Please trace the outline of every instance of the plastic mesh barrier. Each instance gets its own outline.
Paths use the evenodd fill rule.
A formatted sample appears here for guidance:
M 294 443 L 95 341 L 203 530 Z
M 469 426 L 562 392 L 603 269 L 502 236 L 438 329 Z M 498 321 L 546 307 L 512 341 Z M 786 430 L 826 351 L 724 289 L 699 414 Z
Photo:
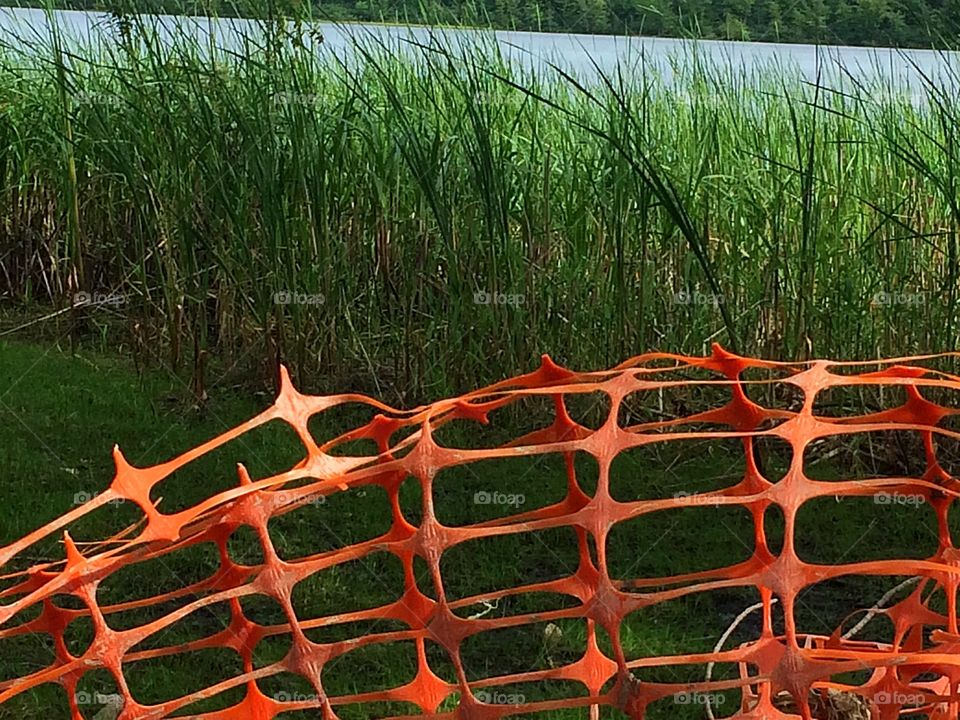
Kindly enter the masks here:
M 224 720 L 270 719 L 286 711 L 310 709 L 329 720 L 346 704 L 384 701 L 413 703 L 424 717 L 481 719 L 573 709 L 582 716 L 643 718 L 649 705 L 672 695 L 739 690 L 737 704 L 715 711 L 718 716 L 762 719 L 827 717 L 819 700 L 854 691 L 878 720 L 903 717 L 958 718 L 960 649 L 956 602 L 960 566 L 947 521 L 959 485 L 938 460 L 939 443 L 958 438 L 946 421 L 960 410 L 930 401 L 960 390 L 960 378 L 924 365 L 939 356 L 882 361 L 879 371 L 857 372 L 851 362 L 776 363 L 734 356 L 717 347 L 708 358 L 649 353 L 602 372 L 573 373 L 545 359 L 538 370 L 465 395 L 402 412 L 360 395 L 306 396 L 293 389 L 285 370 L 279 399 L 264 413 L 167 463 L 136 469 L 115 449 L 116 474 L 108 490 L 0 551 L 4 588 L 0 594 L 0 643 L 25 634 L 46 633 L 55 645 L 56 660 L 47 668 L 0 682 L 0 704 L 47 682 L 64 686 L 73 719 L 85 716 L 75 697 L 79 680 L 92 671 L 109 672 L 124 700 L 120 720 L 183 715 L 193 703 L 234 688 L 246 691 L 243 700 L 229 708 L 196 716 Z M 617 524 L 650 513 L 691 505 L 740 506 L 753 517 L 755 546 L 748 560 L 727 567 L 669 577 L 612 579 L 606 552 L 608 532 Z M 802 504 L 820 497 L 871 497 L 880 492 L 922 497 L 937 515 L 939 547 L 932 557 L 818 565 L 802 561 L 795 550 L 796 516 Z M 567 494 L 559 503 L 460 528 L 438 522 L 432 501 L 434 479 L 440 470 L 485 459 L 559 454 L 569 460 L 579 451 L 594 457 L 600 470 L 595 490 L 586 492 L 568 461 Z M 715 653 L 628 658 L 622 649 L 621 626 L 627 614 L 671 600 L 724 588 L 754 588 L 762 602 L 762 626 L 754 639 Z M 579 566 L 570 577 L 449 601 L 439 563 L 445 551 L 470 540 L 560 527 L 573 528 L 579 541 Z M 619 452 L 680 439 L 729 438 L 742 443 L 746 470 L 731 486 L 701 495 L 617 501 L 611 492 L 609 467 Z M 165 515 L 150 498 L 152 488 L 176 470 L 249 431 L 278 419 L 292 426 L 308 452 L 290 471 L 253 481 L 241 466 L 237 484 L 181 511 Z M 274 551 L 267 521 L 319 498 L 374 484 L 385 490 L 393 509 L 389 532 L 372 540 L 283 562 Z M 906 597 L 879 611 L 893 622 L 892 644 L 804 633 L 794 618 L 798 593 L 817 582 L 848 576 L 921 577 Z M 469 680 L 460 657 L 462 643 L 480 632 L 573 618 L 586 622 L 586 652 L 574 661 L 530 672 Z M 347 608 L 329 617 L 298 617 L 290 596 L 297 582 L 341 564 L 384 550 L 402 562 L 405 586 L 397 602 L 365 611 Z M 841 443 L 850 434 L 895 430 L 915 432 L 924 469 L 918 476 L 826 481 L 805 476 L 803 459 L 809 444 L 829 438 Z M 158 705 L 139 704 L 126 683 L 139 662 L 205 648 L 229 648 L 242 658 L 245 672 L 225 682 Z M 120 569 L 202 543 L 216 544 L 221 565 L 204 580 L 170 593 L 114 606 L 97 603 L 98 586 Z M 415 643 L 418 669 L 412 682 L 383 691 L 337 696 L 326 694 L 321 678 L 325 664 L 361 647 L 402 641 Z M 535 395 L 552 400 L 556 415 L 547 425 L 490 449 L 445 448 L 434 439 L 438 428 L 455 420 L 485 424 L 489 413 Z M 126 533 L 80 550 L 63 528 L 86 514 L 120 499 L 137 504 L 145 519 Z M 624 418 L 625 397 L 707 387 L 726 398 L 713 409 L 675 417 Z M 814 407 L 817 396 L 835 387 L 899 390 L 906 399 L 895 407 L 857 416 L 820 415 Z M 229 627 L 181 645 L 140 649 L 136 646 L 203 608 L 227 601 L 233 615 Z M 561 593 L 577 600 L 571 607 L 509 617 L 463 616 L 455 611 L 486 601 L 533 592 Z M 484 702 L 484 689 L 520 683 L 565 680 L 583 684 L 586 691 L 575 697 L 511 704 Z M 320 442 L 308 431 L 308 419 L 345 403 L 363 403 L 378 409 L 371 423 Z M 742 669 L 738 676 L 693 683 L 639 681 L 641 669 L 724 662 Z M 374 619 L 397 620 L 407 628 L 367 634 L 347 642 L 313 643 L 304 632 L 326 625 Z M 754 447 L 758 437 L 778 438 L 793 449 L 788 470 L 773 482 L 765 476 Z M 282 699 L 264 694 L 256 681 L 285 672 L 302 676 L 316 689 L 314 697 Z M 264 549 L 263 564 L 239 565 L 227 553 L 227 538 L 240 526 L 252 527 Z M 608 399 L 606 419 L 595 430 L 575 422 L 566 410 L 571 398 L 597 392 Z M 66 559 L 15 572 L 10 569 L 39 541 L 63 533 Z M 240 599 L 265 594 L 281 606 L 288 622 L 265 627 L 246 618 Z M 279 661 L 255 669 L 252 651 L 262 639 L 280 634 L 291 639 L 290 651 Z M 95 639 L 81 657 L 72 655 L 64 641 L 65 627 L 82 617 L 91 620 Z M 422 489 L 422 519 L 412 524 L 401 511 L 399 487 L 413 477 Z M 112 628 L 110 616 L 133 607 L 155 609 L 155 620 L 125 629 Z M 427 641 L 442 647 L 456 671 L 456 683 L 441 679 L 428 663 Z M 765 407 L 756 400 L 770 384 L 792 388 L 799 400 L 794 406 Z M 773 505 L 783 511 L 783 548 L 771 550 L 762 518 Z M 380 454 L 346 455 L 336 451 L 359 439 L 375 441 Z M 427 563 L 436 599 L 416 584 L 415 557 Z M 856 685 L 842 682 L 845 673 L 867 670 L 867 679 Z M 929 601 L 938 588 L 946 601 L 940 610 Z M 782 612 L 782 631 L 776 631 L 775 611 Z M 601 628 L 613 651 L 602 651 Z

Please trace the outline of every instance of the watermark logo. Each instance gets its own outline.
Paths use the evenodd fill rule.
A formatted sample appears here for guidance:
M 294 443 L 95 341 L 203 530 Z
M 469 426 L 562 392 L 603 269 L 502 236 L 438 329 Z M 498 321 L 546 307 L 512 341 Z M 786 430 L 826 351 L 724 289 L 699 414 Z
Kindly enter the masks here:
M 122 102 L 121 98 L 117 95 L 109 93 L 89 92 L 78 92 L 73 97 L 74 101 L 80 105 L 93 105 L 119 107 Z
M 709 293 L 704 293 L 698 290 L 681 290 L 673 294 L 673 300 L 675 304 L 684 305 L 708 305 L 717 306 L 725 302 L 723 294 Z
M 874 494 L 874 503 L 880 505 L 897 505 L 918 507 L 926 502 L 924 496 L 917 494 L 906 494 L 897 492 L 891 493 L 881 491 Z
M 711 93 L 693 93 L 678 91 L 658 96 L 657 99 L 663 99 L 666 103 L 681 106 L 700 107 L 729 106 L 731 99 L 721 94 Z
M 498 492 L 479 491 L 474 494 L 473 500 L 474 504 L 481 505 L 503 505 L 517 507 L 525 503 L 525 496 L 522 494 L 510 494 Z
M 74 506 L 79 506 L 91 501 L 103 493 L 98 492 L 81 491 L 76 493 L 73 498 L 73 502 Z M 115 507 L 127 502 L 125 498 L 113 498 L 106 503 Z
M 513 705 L 521 705 L 525 703 L 525 695 L 520 693 L 508 693 L 484 690 L 481 690 L 475 693 L 475 698 L 479 701 L 486 704 Z
M 874 696 L 874 700 L 877 705 L 894 705 L 908 707 L 913 707 L 922 705 L 927 702 L 923 693 L 915 693 L 891 692 L 881 691 Z
M 273 95 L 272 99 L 275 104 L 286 106 L 291 106 L 298 105 L 308 107 L 316 107 L 322 104 L 322 99 L 319 95 L 307 93 L 283 92 L 278 92 Z
M 523 304 L 526 298 L 521 294 L 509 294 L 497 292 L 479 291 L 474 293 L 473 298 L 474 303 L 480 305 L 499 305 L 518 306 Z
M 117 705 L 122 707 L 124 703 L 124 699 L 122 695 L 114 693 L 103 693 L 95 692 L 79 691 L 75 693 L 75 698 L 78 705 Z
M 320 495 L 313 497 L 296 493 L 292 491 L 271 491 L 258 494 L 255 503 L 267 506 L 269 508 L 285 506 L 289 504 L 306 505 L 318 507 L 326 504 L 328 498 L 324 495 Z
M 473 102 L 477 104 L 488 104 L 501 105 L 504 99 L 503 95 L 498 93 L 497 91 L 477 90 L 472 96 Z
M 684 491 L 680 491 L 672 495 L 674 499 L 680 500 L 682 504 L 696 506 L 708 506 L 719 507 L 719 498 L 715 496 L 711 496 L 702 494 L 696 494 Z
M 279 691 L 273 695 L 273 699 L 278 702 L 285 703 L 320 703 L 323 697 L 317 694 L 284 691 Z
M 716 693 L 688 692 L 681 692 L 673 695 L 673 700 L 675 704 L 686 705 L 707 705 L 718 706 L 723 704 L 727 698 L 724 695 Z
M 319 293 L 311 294 L 284 290 L 274 293 L 274 304 L 279 305 L 309 305 L 313 306 L 322 305 L 325 301 L 324 295 Z
M 114 293 L 79 291 L 73 295 L 73 304 L 75 307 L 92 306 L 108 306 L 117 307 L 121 305 L 125 302 L 125 298 L 122 294 Z
M 872 296 L 871 302 L 871 306 L 875 307 L 886 306 L 916 306 L 925 304 L 925 294 L 917 292 L 907 292 L 899 291 L 895 292 L 879 291 Z

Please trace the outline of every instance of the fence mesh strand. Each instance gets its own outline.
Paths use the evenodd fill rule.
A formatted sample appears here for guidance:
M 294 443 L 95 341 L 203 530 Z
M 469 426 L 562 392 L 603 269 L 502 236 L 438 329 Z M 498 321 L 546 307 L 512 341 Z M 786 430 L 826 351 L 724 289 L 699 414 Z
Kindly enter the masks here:
M 409 703 L 410 714 L 439 718 L 492 719 L 512 715 L 645 718 L 654 703 L 670 698 L 735 692 L 735 702 L 709 708 L 719 718 L 957 718 L 960 647 L 956 605 L 959 557 L 947 519 L 959 486 L 938 454 L 957 437 L 948 420 L 960 411 L 945 400 L 960 389 L 960 378 L 934 367 L 944 356 L 901 358 L 864 366 L 828 361 L 781 363 L 738 357 L 716 346 L 707 358 L 647 353 L 607 371 L 576 373 L 546 359 L 536 371 L 413 410 L 398 410 L 361 395 L 308 396 L 294 389 L 285 370 L 276 403 L 257 417 L 170 461 L 151 467 L 134 467 L 115 449 L 116 475 L 107 490 L 0 551 L 0 646 L 28 635 L 47 635 L 56 655 L 50 666 L 0 682 L 0 705 L 49 682 L 63 686 L 72 719 L 91 713 L 77 698 L 78 685 L 89 672 L 110 675 L 122 701 L 121 720 L 186 715 L 224 720 L 268 719 L 294 710 L 329 719 L 365 703 Z M 936 515 L 938 550 L 924 559 L 889 559 L 821 564 L 802 561 L 796 550 L 797 516 L 801 506 L 816 499 L 878 496 L 921 498 Z M 745 509 L 752 518 L 754 545 L 747 560 L 724 567 L 662 577 L 612 577 L 606 543 L 612 528 L 633 518 L 692 507 L 718 512 L 727 505 Z M 503 517 L 461 526 L 443 525 L 435 514 L 435 478 L 443 470 L 497 458 L 539 458 L 550 455 L 566 460 L 565 498 L 540 508 L 510 507 Z M 713 652 L 629 655 L 624 649 L 624 618 L 639 610 L 723 589 L 748 589 L 760 601 L 754 636 Z M 576 535 L 580 560 L 565 578 L 525 583 L 460 599 L 448 597 L 440 561 L 453 547 L 479 539 L 531 533 L 566 527 Z M 252 430 L 278 420 L 293 428 L 307 452 L 294 468 L 254 480 L 242 466 L 230 487 L 176 513 L 164 513 L 150 491 L 174 472 Z M 612 488 L 611 465 L 619 454 L 638 448 L 667 446 L 680 440 L 729 441 L 742 448 L 743 472 L 724 487 L 701 493 L 624 499 Z M 270 520 L 337 494 L 374 485 L 385 491 L 392 509 L 389 530 L 377 538 L 284 560 L 278 555 L 267 527 Z M 885 579 L 889 588 L 907 576 L 918 580 L 874 613 L 888 618 L 894 630 L 886 641 L 856 639 L 839 627 L 831 634 L 805 632 L 797 623 L 798 594 L 817 583 L 856 576 Z M 480 633 L 574 619 L 584 623 L 583 654 L 530 671 L 471 678 L 462 661 L 463 644 Z M 390 554 L 402 564 L 404 581 L 395 601 L 370 609 L 343 608 L 314 618 L 297 613 L 292 597 L 296 584 L 377 552 Z M 834 480 L 812 479 L 805 473 L 804 457 L 810 446 L 841 447 L 857 432 L 883 437 L 893 430 L 911 434 L 922 473 Z M 157 704 L 141 704 L 128 687 L 139 663 L 211 648 L 230 649 L 242 659 L 243 672 L 201 690 Z M 98 602 L 98 588 L 115 573 L 207 542 L 219 549 L 219 564 L 203 579 L 165 593 L 121 603 Z M 416 648 L 416 675 L 397 687 L 339 695 L 324 688 L 324 667 L 361 648 L 402 642 Z M 485 427 L 492 412 L 534 400 L 553 408 L 552 417 L 533 430 L 480 449 L 446 446 L 437 439 L 448 422 Z M 123 500 L 143 515 L 128 531 L 95 543 L 75 544 L 66 528 L 88 513 Z M 307 421 L 346 403 L 372 407 L 371 421 L 326 439 L 312 437 Z M 893 407 L 857 414 L 819 408 L 818 397 L 836 388 L 897 398 Z M 530 593 L 561 593 L 571 601 L 556 609 L 506 616 L 497 612 L 466 612 Z M 197 638 L 169 646 L 155 640 L 176 623 L 187 623 L 218 602 L 231 611 L 227 628 L 196 622 Z M 643 679 L 644 670 L 710 664 L 731 668 L 708 679 L 669 682 Z M 489 689 L 553 681 L 582 691 L 528 702 L 523 695 L 494 697 Z M 262 548 L 262 563 L 242 564 L 228 553 L 228 538 L 242 526 L 253 530 Z M 386 619 L 394 624 L 328 643 L 309 639 L 311 629 Z M 283 609 L 284 622 L 266 625 L 252 621 L 241 600 L 264 595 Z M 769 478 L 758 442 L 776 438 L 792 451 L 784 472 Z M 267 694 L 261 682 L 285 672 L 311 685 L 313 694 Z M 602 416 L 594 427 L 576 421 L 568 408 L 588 396 L 604 398 Z M 68 626 L 82 620 L 92 625 L 92 643 L 77 657 L 63 640 Z M 257 644 L 279 635 L 290 642 L 283 658 L 266 664 L 253 660 Z M 422 508 L 414 520 L 401 507 L 400 486 L 411 478 L 420 486 Z M 62 537 L 63 559 L 38 563 L 29 548 Z M 717 397 L 707 409 L 685 412 L 683 403 L 661 407 L 666 391 L 682 398 Z M 581 452 L 595 459 L 598 476 L 592 488 L 582 481 L 573 458 Z M 770 542 L 763 517 L 777 507 L 784 521 L 781 548 Z M 241 700 L 215 711 L 194 712 L 198 703 L 233 690 Z M 127 626 L 110 618 L 138 608 L 153 618 Z M 443 679 L 427 649 L 438 647 L 453 670 Z M 852 610 L 873 604 L 874 598 L 858 598 Z M 379 450 L 356 452 L 360 439 Z M 629 411 L 636 397 L 650 410 Z M 857 701 L 845 712 L 839 700 L 851 697 Z M 705 619 L 692 616 L 687 620 L 694 630 Z M 67 716 L 65 707 L 44 717 Z

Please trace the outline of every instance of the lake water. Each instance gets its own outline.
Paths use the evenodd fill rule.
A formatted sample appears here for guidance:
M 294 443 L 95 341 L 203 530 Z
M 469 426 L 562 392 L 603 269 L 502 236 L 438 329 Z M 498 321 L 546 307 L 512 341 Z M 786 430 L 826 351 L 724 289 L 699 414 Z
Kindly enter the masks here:
M 597 70 L 610 74 L 619 66 L 638 73 L 654 65 L 670 76 L 670 59 L 696 56 L 712 65 L 735 68 L 751 75 L 780 70 L 796 73 L 808 81 L 820 81 L 835 87 L 855 81 L 901 88 L 913 95 L 920 91 L 924 75 L 955 86 L 959 77 L 958 54 L 920 50 L 875 49 L 835 46 L 690 40 L 502 31 L 482 31 L 377 25 L 319 23 L 324 40 L 317 52 L 349 55 L 355 39 L 380 42 L 399 49 L 411 47 L 409 41 L 429 43 L 433 36 L 448 44 L 473 43 L 480 34 L 497 43 L 505 56 L 522 65 L 549 71 L 551 62 L 584 79 L 597 76 Z M 256 26 L 245 20 L 156 16 L 158 30 L 169 37 L 182 32 L 207 40 L 213 35 L 219 45 L 228 46 L 245 33 L 256 32 Z M 116 23 L 107 13 L 59 11 L 53 15 L 64 36 L 83 42 L 115 42 L 118 35 Z M 16 47 L 50 32 L 47 18 L 42 10 L 7 8 L 0 9 L 0 38 Z

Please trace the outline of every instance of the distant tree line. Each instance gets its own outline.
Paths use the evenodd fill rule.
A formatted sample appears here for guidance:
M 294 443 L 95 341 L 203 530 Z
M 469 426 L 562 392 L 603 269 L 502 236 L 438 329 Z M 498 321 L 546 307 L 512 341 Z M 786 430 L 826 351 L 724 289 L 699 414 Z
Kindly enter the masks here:
M 313 0 L 315 13 L 326 19 L 347 21 L 433 23 L 554 32 L 648 35 L 652 36 L 878 46 L 956 48 L 960 43 L 960 0 Z M 77 9 L 228 15 L 262 15 L 266 7 L 284 7 L 291 11 L 311 0 L 60 0 L 55 0 L 56 6 Z M 44 0 L 0 0 L 3 5 L 40 5 Z

